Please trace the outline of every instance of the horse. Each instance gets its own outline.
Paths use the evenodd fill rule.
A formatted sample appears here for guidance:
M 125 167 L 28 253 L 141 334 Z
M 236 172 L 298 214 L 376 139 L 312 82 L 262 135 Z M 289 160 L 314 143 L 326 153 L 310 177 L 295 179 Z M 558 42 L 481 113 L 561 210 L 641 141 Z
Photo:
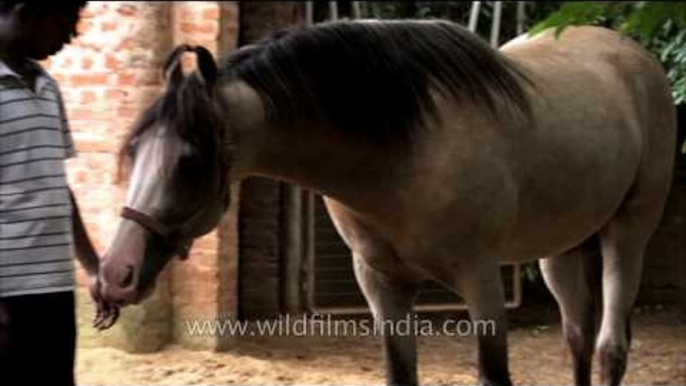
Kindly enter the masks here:
M 477 333 L 479 379 L 483 385 L 510 385 L 505 298 L 500 271 L 501 264 L 539 261 L 544 280 L 560 307 L 563 332 L 572 355 L 575 385 L 590 385 L 593 355 L 599 355 L 602 383 L 619 386 L 626 371 L 631 338 L 630 318 L 640 282 L 645 249 L 661 218 L 672 177 L 676 147 L 675 108 L 661 63 L 637 43 L 609 29 L 591 26 L 567 27 L 559 37 L 550 31 L 514 39 L 496 50 L 457 24 L 441 20 L 361 20 L 330 22 L 285 30 L 232 52 L 218 65 L 211 53 L 201 46 L 179 45 L 169 55 L 164 67 L 165 85 L 160 94 L 132 128 L 122 147 L 123 165 L 128 165 L 130 184 L 117 231 L 103 258 L 100 275 L 102 299 L 121 306 L 143 301 L 160 271 L 175 255 L 186 256 L 192 240 L 214 229 L 229 204 L 231 185 L 251 176 L 269 177 L 321 193 L 337 231 L 351 251 L 355 275 L 376 323 L 386 326 L 410 316 L 419 284 L 431 278 L 463 297 L 471 319 L 494 321 L 495 331 Z M 382 334 L 387 383 L 395 385 L 418 384 L 415 335 Z M 184 54 L 196 55 L 197 69 L 185 72 L 180 64 Z

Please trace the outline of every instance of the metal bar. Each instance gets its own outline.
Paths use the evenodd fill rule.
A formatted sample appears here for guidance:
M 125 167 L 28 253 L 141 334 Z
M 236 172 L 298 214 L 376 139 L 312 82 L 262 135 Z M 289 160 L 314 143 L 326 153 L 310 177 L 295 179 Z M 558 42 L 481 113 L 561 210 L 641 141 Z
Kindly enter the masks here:
M 517 308 L 521 305 L 522 301 L 522 292 L 521 273 L 521 269 L 520 264 L 513 264 L 513 299 L 511 303 L 511 308 Z
M 305 212 L 303 218 L 305 221 L 305 236 L 306 240 L 305 251 L 305 260 L 307 265 L 306 286 L 305 290 L 306 294 L 307 308 L 311 310 L 316 305 L 315 297 L 316 285 L 315 281 L 316 277 L 316 264 L 315 260 L 316 249 L 315 228 L 316 224 L 315 217 L 315 212 L 316 208 L 315 203 L 315 195 L 310 191 L 305 191 L 304 198 L 305 202 L 303 208 Z
M 310 26 L 314 24 L 314 2 L 312 1 L 306 1 L 305 4 L 305 11 L 306 17 L 305 21 L 307 26 Z
M 312 251 L 312 263 L 308 283 L 309 287 L 307 308 L 311 313 L 341 315 L 368 314 L 370 311 L 367 305 L 363 306 L 334 307 L 328 306 L 320 307 L 316 305 L 315 294 L 315 289 L 314 251 Z M 512 285 L 513 294 L 511 300 L 506 300 L 505 305 L 505 309 L 512 309 L 520 307 L 522 300 L 522 287 L 520 275 L 521 271 L 521 264 L 502 264 L 505 266 L 511 266 L 513 270 L 512 275 L 513 284 Z M 412 309 L 417 312 L 433 312 L 463 310 L 469 310 L 465 303 L 459 303 L 433 303 L 417 304 Z
M 310 312 L 318 314 L 345 315 L 351 315 L 370 314 L 371 312 L 368 306 L 351 306 L 349 307 L 310 307 Z M 450 304 L 436 303 L 428 303 L 424 304 L 416 305 L 412 308 L 416 312 L 431 312 L 454 311 L 459 311 L 461 310 L 468 311 L 468 307 L 463 303 L 454 303 Z M 516 300 L 511 300 L 504 303 L 507 309 L 519 308 L 520 302 Z
M 516 31 L 517 35 L 520 35 L 524 33 L 524 28 L 526 21 L 526 2 L 524 1 L 518 1 L 517 4 L 517 13 L 516 18 L 517 24 Z
M 303 223 L 302 194 L 302 189 L 298 186 L 286 184 L 284 188 L 283 198 L 284 212 L 283 251 L 284 264 L 283 265 L 283 289 L 282 298 L 284 307 L 287 313 L 296 314 L 302 311 L 301 290 L 302 277 L 301 279 L 304 252 L 304 247 L 301 236 L 302 232 L 301 228 Z
M 359 1 L 352 1 L 352 15 L 354 19 L 358 19 L 362 18 L 361 5 Z
M 473 1 L 472 4 L 468 28 L 470 32 L 475 32 L 478 24 L 478 20 L 480 9 L 481 1 Z
M 330 20 L 334 21 L 338 20 L 338 5 L 336 1 L 330 1 L 329 4 L 329 16 Z
M 495 48 L 499 46 L 499 39 L 501 23 L 502 13 L 502 1 L 494 1 L 494 10 L 492 22 L 491 35 L 491 46 Z

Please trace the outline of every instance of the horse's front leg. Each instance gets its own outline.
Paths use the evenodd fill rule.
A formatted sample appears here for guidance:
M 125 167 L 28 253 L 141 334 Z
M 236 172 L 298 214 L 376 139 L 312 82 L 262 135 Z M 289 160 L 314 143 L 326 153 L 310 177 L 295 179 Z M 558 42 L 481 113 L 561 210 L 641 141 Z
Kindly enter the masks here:
M 504 288 L 502 283 L 500 267 L 497 261 L 480 260 L 461 268 L 457 276 L 456 289 L 463 297 L 468 307 L 478 341 L 478 361 L 480 381 L 482 385 L 512 386 L 508 366 L 507 329 Z
M 388 385 L 418 385 L 417 371 L 416 338 L 411 332 L 404 335 L 398 334 L 397 328 L 400 321 L 411 317 L 413 301 L 418 289 L 417 284 L 408 282 L 378 270 L 370 266 L 362 255 L 353 252 L 355 274 L 365 297 L 371 309 L 378 332 L 383 334 L 384 351 L 387 371 L 386 376 Z

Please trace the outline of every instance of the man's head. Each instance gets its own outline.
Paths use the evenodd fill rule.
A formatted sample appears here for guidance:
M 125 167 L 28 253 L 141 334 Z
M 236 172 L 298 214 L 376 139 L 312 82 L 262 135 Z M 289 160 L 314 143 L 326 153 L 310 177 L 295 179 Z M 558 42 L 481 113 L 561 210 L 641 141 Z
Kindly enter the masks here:
M 76 35 L 76 26 L 79 20 L 80 12 L 86 5 L 87 1 L 62 1 L 58 2 L 18 1 L 0 1 L 0 51 L 3 56 L 17 59 L 26 58 L 37 60 L 42 60 L 56 53 Z

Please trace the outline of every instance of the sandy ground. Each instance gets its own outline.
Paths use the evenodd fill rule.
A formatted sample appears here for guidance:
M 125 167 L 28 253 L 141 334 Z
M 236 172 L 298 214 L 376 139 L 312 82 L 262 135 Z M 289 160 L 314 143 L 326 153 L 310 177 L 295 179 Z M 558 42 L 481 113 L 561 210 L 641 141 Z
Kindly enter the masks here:
M 160 353 L 134 355 L 108 348 L 80 349 L 78 353 L 78 380 L 81 385 L 196 385 L 355 384 L 384 384 L 383 365 L 380 342 L 377 338 L 343 337 L 333 338 L 323 337 L 292 338 L 242 338 L 227 352 L 191 351 L 172 345 Z M 629 367 L 624 385 L 686 385 L 686 321 L 673 309 L 647 309 L 639 309 L 634 319 L 634 338 Z M 513 320 L 510 335 L 510 356 L 513 381 L 521 385 L 568 385 L 572 382 L 570 365 L 571 359 L 561 338 L 559 323 L 555 317 Z M 474 338 L 422 337 L 419 341 L 420 380 L 424 384 L 444 385 L 451 384 L 476 384 L 475 343 Z

